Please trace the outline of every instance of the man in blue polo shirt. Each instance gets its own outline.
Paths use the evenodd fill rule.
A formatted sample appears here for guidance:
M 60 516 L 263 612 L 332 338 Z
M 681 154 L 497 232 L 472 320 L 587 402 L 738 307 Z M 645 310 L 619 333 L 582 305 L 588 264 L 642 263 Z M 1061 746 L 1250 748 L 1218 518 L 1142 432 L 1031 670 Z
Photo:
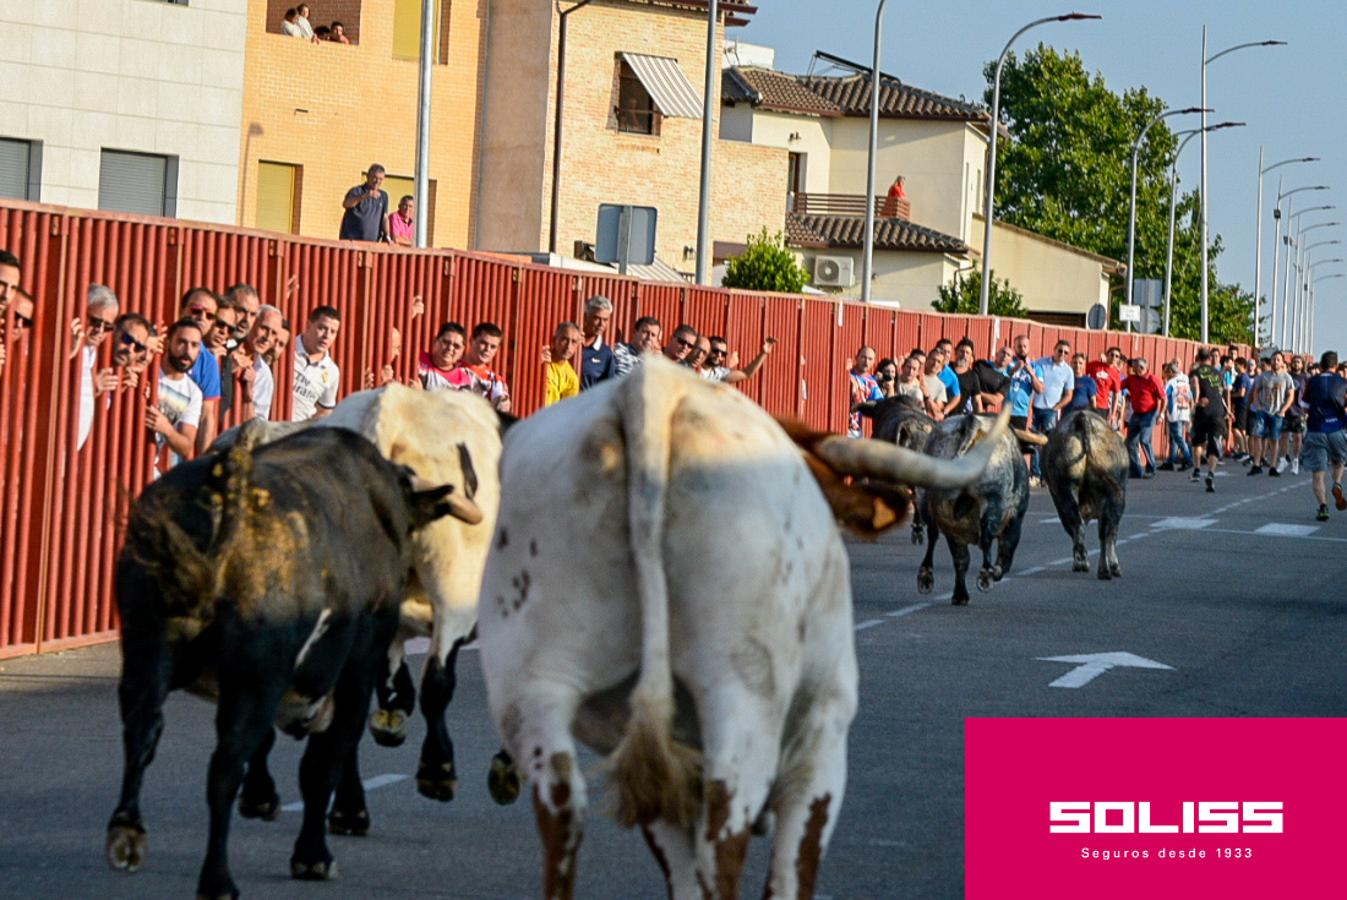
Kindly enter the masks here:
M 611 301 L 606 296 L 596 295 L 586 300 L 582 327 L 583 341 L 580 351 L 580 381 L 581 391 L 610 378 L 616 374 L 613 350 L 604 342 L 604 334 L 612 319 L 613 309 Z
M 1337 352 L 1327 351 L 1320 356 L 1321 374 L 1307 380 L 1304 392 L 1304 401 L 1308 406 L 1307 433 L 1303 442 L 1303 459 L 1305 466 L 1312 474 L 1314 496 L 1319 504 L 1316 519 L 1325 522 L 1329 517 L 1327 502 L 1326 478 L 1330 463 L 1332 468 L 1332 494 L 1338 511 L 1347 510 L 1347 498 L 1343 494 L 1342 481 L 1347 458 L 1347 380 L 1334 373 L 1339 361 Z
M 1032 397 L 1043 388 L 1042 369 L 1038 363 L 1029 359 L 1029 337 L 1022 334 L 1015 337 L 1012 342 L 1013 355 L 1010 365 L 1008 400 L 1011 410 L 1010 422 L 1012 427 L 1027 431 L 1030 427 L 1029 419 Z M 1030 467 L 1031 478 L 1038 479 L 1039 473 L 1037 446 L 1031 446 L 1025 454 L 1026 464 Z

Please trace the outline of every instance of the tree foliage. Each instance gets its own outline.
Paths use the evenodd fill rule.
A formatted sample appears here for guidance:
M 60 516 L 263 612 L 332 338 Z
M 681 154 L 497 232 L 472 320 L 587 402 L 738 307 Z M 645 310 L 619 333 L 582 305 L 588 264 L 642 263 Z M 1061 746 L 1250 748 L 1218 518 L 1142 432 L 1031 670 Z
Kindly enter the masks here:
M 1168 105 L 1142 87 L 1113 92 L 1099 73 L 1089 74 L 1078 54 L 1063 54 L 1041 44 L 1021 57 L 1009 56 L 1002 76 L 1000 112 L 1014 139 L 998 142 L 996 201 L 999 219 L 1113 259 L 1127 260 L 1132 145 L 1140 131 Z M 1138 155 L 1135 279 L 1165 277 L 1170 195 L 1169 170 L 1178 143 L 1169 122 L 1182 130 L 1199 126 L 1195 115 L 1162 120 L 1150 128 Z M 1171 332 L 1176 337 L 1200 338 L 1200 252 L 1196 190 L 1179 194 L 1174 251 Z M 1237 285 L 1218 285 L 1214 264 L 1223 247 L 1219 235 L 1212 235 L 1209 252 L 1209 327 L 1213 342 L 1248 341 L 1253 297 Z M 988 104 L 995 71 L 994 61 L 985 67 Z M 1114 298 L 1115 317 L 1121 294 Z
M 978 314 L 980 309 L 981 272 L 975 269 L 963 277 L 956 277 L 952 283 L 940 286 L 939 297 L 933 304 L 936 310 L 943 313 Z M 1021 293 L 1011 286 L 1008 279 L 997 280 L 992 269 L 989 296 L 989 312 L 993 315 L 1018 318 L 1027 317 Z
M 748 290 L 790 293 L 799 293 L 809 280 L 808 272 L 799 264 L 794 255 L 784 246 L 784 237 L 780 232 L 771 236 L 764 227 L 757 236 L 748 236 L 746 252 L 729 261 L 722 282 L 723 286 Z

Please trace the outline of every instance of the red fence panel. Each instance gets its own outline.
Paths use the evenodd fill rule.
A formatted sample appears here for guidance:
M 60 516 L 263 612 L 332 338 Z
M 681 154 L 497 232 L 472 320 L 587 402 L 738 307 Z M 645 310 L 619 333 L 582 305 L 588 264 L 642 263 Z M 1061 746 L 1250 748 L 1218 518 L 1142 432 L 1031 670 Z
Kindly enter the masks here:
M 545 393 L 541 351 L 550 344 L 556 327 L 561 322 L 574 320 L 576 304 L 573 287 L 573 276 L 561 271 L 530 267 L 520 271 L 520 278 L 512 322 L 506 324 L 506 339 L 513 351 L 514 366 L 505 374 L 514 400 L 512 411 L 518 415 L 526 415 L 543 406 Z M 579 362 L 578 355 L 572 361 L 572 366 Z
M 637 291 L 636 315 L 639 317 L 652 316 L 660 321 L 664 342 L 670 340 L 674 329 L 684 320 L 687 288 L 675 285 L 650 285 L 642 284 Z M 630 331 L 625 339 L 629 341 L 632 339 Z
M 687 304 L 680 322 L 689 324 L 703 336 L 715 335 L 730 338 L 728 320 L 728 310 L 730 303 L 730 292 L 691 287 L 687 291 Z M 666 344 L 671 336 L 673 327 L 666 325 L 664 330 Z M 741 342 L 737 334 L 733 336 L 732 347 L 737 349 Z
M 801 418 L 812 427 L 822 430 L 838 431 L 845 426 L 846 394 L 839 399 L 835 390 L 843 367 L 843 355 L 840 330 L 837 326 L 837 304 L 817 299 L 803 299 L 800 341 L 800 358 L 802 369 L 802 401 Z
M 769 296 L 763 299 L 764 338 L 773 337 L 777 340 L 776 346 L 754 378 L 762 382 L 762 405 L 774 415 L 801 418 L 803 413 L 802 371 L 804 351 L 802 331 L 802 301 L 796 298 Z M 741 345 L 741 366 L 747 365 L 761 349 L 761 345 L 755 346 Z

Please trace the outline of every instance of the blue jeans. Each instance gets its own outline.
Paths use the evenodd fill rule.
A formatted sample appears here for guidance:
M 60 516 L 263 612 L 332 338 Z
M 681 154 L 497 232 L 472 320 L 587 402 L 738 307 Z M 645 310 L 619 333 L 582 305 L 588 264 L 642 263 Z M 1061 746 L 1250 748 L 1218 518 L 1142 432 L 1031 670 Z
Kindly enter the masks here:
M 1033 431 L 1046 436 L 1056 425 L 1059 413 L 1054 409 L 1043 409 L 1035 407 L 1031 409 Z M 1031 468 L 1031 476 L 1041 477 L 1039 449 L 1037 445 L 1032 445 Z
M 1139 456 L 1138 444 L 1144 449 L 1147 460 L 1146 470 L 1151 472 L 1155 471 L 1155 455 L 1152 445 L 1152 433 L 1157 411 L 1153 410 L 1146 413 L 1135 413 L 1128 419 L 1126 445 L 1128 453 L 1131 474 L 1136 475 L 1142 474 Z
M 1184 430 L 1187 423 L 1170 421 L 1168 425 L 1168 430 L 1170 442 L 1168 460 L 1172 463 L 1182 462 L 1184 466 L 1191 466 L 1193 462 L 1191 449 L 1186 440 Z

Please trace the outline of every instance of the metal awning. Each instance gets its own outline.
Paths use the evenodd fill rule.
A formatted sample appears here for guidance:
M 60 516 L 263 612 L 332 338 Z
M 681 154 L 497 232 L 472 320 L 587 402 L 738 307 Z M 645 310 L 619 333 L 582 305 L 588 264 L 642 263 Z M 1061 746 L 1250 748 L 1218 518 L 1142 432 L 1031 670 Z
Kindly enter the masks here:
M 665 117 L 702 118 L 703 110 L 701 99 L 674 59 L 623 52 L 619 55 L 629 66 L 650 95 L 657 108 Z

